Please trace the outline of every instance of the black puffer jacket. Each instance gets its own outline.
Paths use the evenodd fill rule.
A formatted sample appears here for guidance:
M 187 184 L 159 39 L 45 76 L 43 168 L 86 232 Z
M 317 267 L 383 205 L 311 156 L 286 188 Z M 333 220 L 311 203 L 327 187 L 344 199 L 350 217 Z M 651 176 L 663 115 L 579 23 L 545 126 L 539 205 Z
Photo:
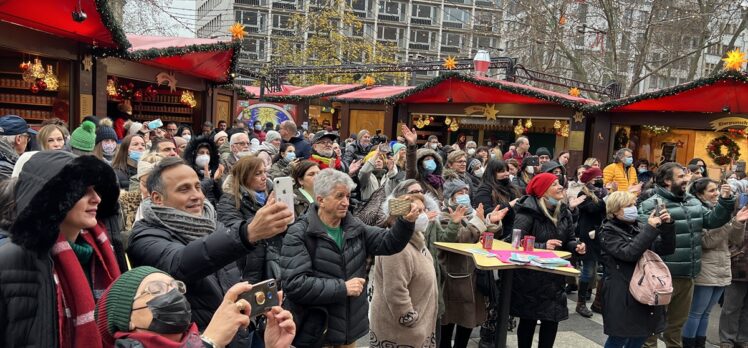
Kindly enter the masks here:
M 502 221 L 502 230 L 501 240 L 511 236 L 516 215 L 515 209 L 511 208 L 509 202 L 520 197 L 516 196 L 518 190 L 510 183 L 506 186 L 504 186 L 506 195 L 508 200 L 502 200 L 501 197 L 489 184 L 482 182 L 478 187 L 472 198 L 473 208 L 477 208 L 479 204 L 483 204 L 484 212 L 491 212 L 498 206 L 502 209 L 509 207 L 507 214 Z
M 601 259 L 606 268 L 606 276 L 603 288 L 603 305 L 604 333 L 611 336 L 632 337 L 652 336 L 664 331 L 665 327 L 665 312 L 666 306 L 650 306 L 640 303 L 632 297 L 629 291 L 629 283 L 634 271 L 635 265 L 645 250 L 650 249 L 661 255 L 669 255 L 675 251 L 675 231 L 674 224 L 663 224 L 659 227 L 659 231 L 648 224 L 637 223 L 631 224 L 614 219 L 603 221 L 600 243 L 602 248 Z
M 201 331 L 205 329 L 228 289 L 240 280 L 240 274 L 234 262 L 252 250 L 246 238 L 246 224 L 242 223 L 229 230 L 218 221 L 215 232 L 196 240 L 189 242 L 168 227 L 145 220 L 135 222 L 128 246 L 128 254 L 132 267 L 151 266 L 166 272 L 175 279 L 183 281 L 188 289 L 186 296 L 191 306 L 193 320 Z
M 96 218 L 101 221 L 117 214 L 117 200 L 119 192 L 113 170 L 104 162 L 92 156 L 76 157 L 70 153 L 58 151 L 44 151 L 36 154 L 25 165 L 18 179 L 15 190 L 16 208 L 16 218 L 8 233 L 11 241 L 3 243 L 0 249 L 0 346 L 5 348 L 20 347 L 58 347 L 58 318 L 51 249 L 59 235 L 59 226 L 70 210 L 92 185 L 101 199 Z
M 413 232 L 413 224 L 399 218 L 392 229 L 386 229 L 364 225 L 360 220 L 348 213 L 341 223 L 344 236 L 343 251 L 328 234 L 325 226 L 319 218 L 316 204 L 310 207 L 306 214 L 289 227 L 288 234 L 284 239 L 281 254 L 281 265 L 287 298 L 286 304 L 294 313 L 295 319 L 299 319 L 299 312 L 305 308 L 313 306 L 323 306 L 329 314 L 328 327 L 324 342 L 325 346 L 341 345 L 353 343 L 368 333 L 369 326 L 368 315 L 368 302 L 365 294 L 355 297 L 348 297 L 345 282 L 353 277 L 367 278 L 365 269 L 367 256 L 390 255 L 400 252 L 408 243 Z M 294 342 L 310 341 L 315 333 L 321 336 L 322 332 L 311 333 L 300 330 L 297 334 Z M 316 251 L 309 251 L 306 245 L 316 245 Z M 311 325 L 305 321 L 304 326 Z M 314 241 L 306 241 L 307 237 Z
M 535 319 L 547 321 L 559 322 L 568 318 L 567 299 L 564 289 L 565 283 L 565 277 L 561 275 L 529 270 L 516 270 L 514 274 L 510 312 L 512 316 L 527 319 Z M 553 223 L 543 212 L 539 206 L 538 198 L 531 196 L 524 196 L 517 203 L 515 207 L 517 213 L 514 223 L 514 229 L 522 229 L 522 236 L 529 235 L 535 236 L 535 248 L 546 248 L 546 242 L 550 239 L 556 239 L 561 241 L 562 245 L 558 250 L 573 251 L 576 247 L 574 236 L 573 216 L 565 204 L 561 206 L 557 224 Z
M 242 280 L 247 281 L 254 284 L 267 279 L 273 278 L 279 280 L 281 275 L 279 265 L 280 250 L 283 238 L 282 235 L 277 235 L 269 239 L 257 241 L 255 248 L 250 251 L 236 262 L 242 274 Z M 257 212 L 261 207 L 256 201 L 243 194 L 240 203 L 240 209 L 236 208 L 234 195 L 224 192 L 217 206 L 218 221 L 222 223 L 230 229 L 238 228 L 245 223 L 249 224 L 252 220 Z
M 578 229 L 577 229 L 580 240 L 586 244 L 586 253 L 583 255 L 579 255 L 579 258 L 589 261 L 599 260 L 600 251 L 599 238 L 600 227 L 606 215 L 606 205 L 604 199 L 598 199 L 598 202 L 594 202 L 593 198 L 586 195 L 584 191 L 580 191 L 578 196 L 588 196 L 578 207 L 579 212 Z M 593 230 L 597 231 L 595 235 L 595 239 L 592 239 L 588 233 Z M 595 195 L 591 188 L 587 187 L 591 194 Z

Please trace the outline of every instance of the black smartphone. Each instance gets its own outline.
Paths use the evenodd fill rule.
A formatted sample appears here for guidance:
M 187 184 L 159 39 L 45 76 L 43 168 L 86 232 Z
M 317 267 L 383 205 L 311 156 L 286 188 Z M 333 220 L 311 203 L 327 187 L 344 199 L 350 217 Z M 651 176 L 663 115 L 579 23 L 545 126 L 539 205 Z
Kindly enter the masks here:
M 277 282 L 273 279 L 269 279 L 253 285 L 252 290 L 251 290 L 240 295 L 239 298 L 244 299 L 250 303 L 251 307 L 250 318 L 253 318 L 262 314 L 270 310 L 272 307 L 280 305 L 277 291 Z
M 665 205 L 661 198 L 657 198 L 655 199 L 656 203 L 655 212 L 655 216 L 660 216 L 660 215 L 665 209 Z
M 530 156 L 528 160 L 528 165 L 533 166 L 539 166 L 539 158 L 536 156 Z

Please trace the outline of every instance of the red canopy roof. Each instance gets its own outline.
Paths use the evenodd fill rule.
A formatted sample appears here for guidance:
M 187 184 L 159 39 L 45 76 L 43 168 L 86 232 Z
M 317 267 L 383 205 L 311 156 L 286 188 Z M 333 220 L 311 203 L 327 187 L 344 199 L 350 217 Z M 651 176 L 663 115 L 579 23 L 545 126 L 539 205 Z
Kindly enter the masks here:
M 0 1 L 0 19 L 26 27 L 55 35 L 60 37 L 69 38 L 89 44 L 111 48 L 125 49 L 130 46 L 122 30 L 113 18 L 107 0 L 36 0 L 32 2 L 13 0 L 9 1 Z M 80 23 L 73 20 L 72 14 L 79 2 L 88 18 Z
M 287 95 L 291 92 L 295 90 L 302 88 L 300 87 L 299 87 L 291 85 L 282 85 L 281 87 L 281 91 L 279 92 L 274 92 L 273 95 Z M 259 97 L 260 93 L 260 87 L 258 86 L 243 86 L 243 87 L 248 94 L 252 94 L 257 98 Z M 267 91 L 264 93 L 268 94 L 271 93 Z
M 700 79 L 684 84 L 631 97 L 611 101 L 591 108 L 592 111 L 629 112 L 701 112 L 706 113 L 723 112 L 724 107 L 729 107 L 732 113 L 748 113 L 748 76 L 742 73 L 731 71 L 721 73 L 711 77 Z
M 356 84 L 319 84 L 321 85 L 316 85 L 304 87 L 291 91 L 290 93 L 282 94 L 283 92 L 272 93 L 265 96 L 268 101 L 282 102 L 293 101 L 328 97 L 335 95 L 343 94 L 364 88 L 364 85 Z
M 218 82 L 223 82 L 229 80 L 238 55 L 239 42 L 229 42 L 210 39 L 150 36 L 141 36 L 129 34 L 126 36 L 133 46 L 128 50 L 127 58 L 144 64 L 181 72 L 190 75 Z
M 397 95 L 413 88 L 412 86 L 374 86 L 339 95 L 329 98 L 333 101 L 356 102 L 362 103 L 379 101 L 379 100 Z

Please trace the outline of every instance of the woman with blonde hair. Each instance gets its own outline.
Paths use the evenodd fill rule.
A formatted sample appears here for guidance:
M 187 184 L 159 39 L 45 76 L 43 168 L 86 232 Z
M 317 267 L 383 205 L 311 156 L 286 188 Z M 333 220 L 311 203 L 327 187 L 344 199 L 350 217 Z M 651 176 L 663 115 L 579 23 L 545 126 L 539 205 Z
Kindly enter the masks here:
M 40 146 L 41 150 L 63 150 L 66 143 L 66 140 L 69 135 L 68 130 L 61 126 L 56 124 L 49 124 L 42 127 L 37 135 L 37 141 Z

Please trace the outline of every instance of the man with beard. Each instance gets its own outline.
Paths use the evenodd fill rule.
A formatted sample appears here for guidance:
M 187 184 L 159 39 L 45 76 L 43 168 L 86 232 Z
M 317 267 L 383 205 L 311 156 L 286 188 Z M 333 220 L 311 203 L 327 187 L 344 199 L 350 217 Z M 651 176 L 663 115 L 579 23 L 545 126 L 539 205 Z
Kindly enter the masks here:
M 345 171 L 345 165 L 340 157 L 335 156 L 333 148 L 333 143 L 339 138 L 336 134 L 323 131 L 319 131 L 314 136 L 312 143 L 312 153 L 310 160 L 318 164 L 321 169 L 331 168 L 346 172 Z
M 701 260 L 702 229 L 715 229 L 721 227 L 730 220 L 735 201 L 730 186 L 726 184 L 720 187 L 720 197 L 717 204 L 711 209 L 706 208 L 699 199 L 686 192 L 687 179 L 684 167 L 677 163 L 670 162 L 660 166 L 655 178 L 654 195 L 641 203 L 639 211 L 639 220 L 645 223 L 654 210 L 658 209 L 660 202 L 669 213 L 674 221 L 676 236 L 676 249 L 673 254 L 662 257 L 669 269 L 673 278 L 673 293 L 671 301 L 667 308 L 667 326 L 663 334 L 666 347 L 682 347 L 681 336 L 682 327 L 688 318 L 694 287 L 694 279 L 700 272 Z M 644 347 L 657 347 L 657 336 L 651 336 Z

